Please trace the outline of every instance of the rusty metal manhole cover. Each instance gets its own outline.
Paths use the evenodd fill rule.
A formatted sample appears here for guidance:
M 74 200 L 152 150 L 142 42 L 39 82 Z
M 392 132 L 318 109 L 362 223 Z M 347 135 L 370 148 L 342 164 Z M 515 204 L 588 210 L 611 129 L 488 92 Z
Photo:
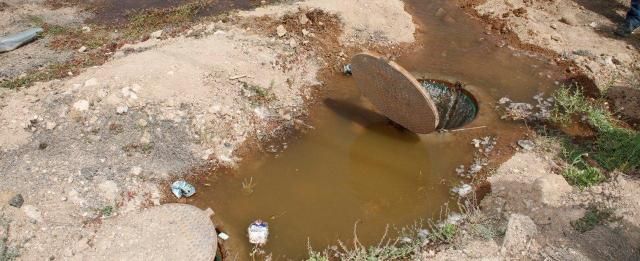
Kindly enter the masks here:
M 352 61 L 353 71 L 353 75 L 362 94 L 370 100 L 379 111 L 393 121 L 414 132 L 423 134 L 430 133 L 436 130 L 439 122 L 439 117 L 437 109 L 429 94 L 421 84 L 407 71 L 393 61 L 389 61 L 381 56 L 368 53 L 362 53 L 353 57 Z

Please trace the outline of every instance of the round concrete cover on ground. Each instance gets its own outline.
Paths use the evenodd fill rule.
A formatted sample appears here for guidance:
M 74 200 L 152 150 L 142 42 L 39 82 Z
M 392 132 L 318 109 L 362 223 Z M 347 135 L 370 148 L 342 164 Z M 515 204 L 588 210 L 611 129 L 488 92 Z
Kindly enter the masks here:
M 438 124 L 439 117 L 436 106 L 424 88 L 411 74 L 393 61 L 389 61 L 381 56 L 368 53 L 362 53 L 353 57 L 352 61 L 353 75 L 362 94 L 369 99 L 378 110 L 390 119 L 411 131 L 424 134 L 434 132 Z
M 125 215 L 103 220 L 103 223 L 93 239 L 93 246 L 89 249 L 76 255 L 76 260 L 178 260 L 211 261 L 215 259 L 217 247 L 217 234 L 208 214 L 194 206 L 181 204 L 165 204 L 165 205 L 149 208 L 138 213 L 134 212 Z

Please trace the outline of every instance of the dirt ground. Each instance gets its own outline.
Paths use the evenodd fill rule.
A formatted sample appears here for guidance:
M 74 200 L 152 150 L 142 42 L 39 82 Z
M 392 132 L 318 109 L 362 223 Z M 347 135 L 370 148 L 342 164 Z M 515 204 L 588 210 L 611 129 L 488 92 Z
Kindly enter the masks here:
M 137 43 L 123 45 L 105 64 L 89 68 L 66 79 L 35 83 L 32 87 L 0 90 L 0 176 L 0 198 L 3 220 L 9 220 L 10 231 L 1 231 L 0 235 L 8 235 L 8 250 L 19 252 L 22 260 L 53 260 L 80 259 L 96 251 L 95 239 L 105 228 L 99 224 L 109 219 L 124 220 L 141 208 L 160 204 L 165 188 L 159 187 L 202 166 L 234 166 L 241 158 L 243 148 L 276 137 L 289 129 L 304 126 L 306 103 L 316 88 L 322 88 L 319 74 L 344 66 L 340 61 L 354 50 L 353 45 L 387 48 L 412 43 L 415 26 L 401 1 L 309 1 L 292 4 L 276 5 L 226 16 L 224 20 L 195 24 L 175 36 L 164 36 L 161 31 Z M 1 13 L 2 35 L 32 26 L 33 10 L 47 23 L 84 28 L 82 21 L 91 15 L 72 8 L 51 9 L 42 1 L 8 1 Z M 45 37 L 15 51 L 0 55 L 2 77 L 12 78 L 68 56 L 63 52 L 55 52 L 48 45 L 50 38 Z M 19 208 L 9 205 L 20 194 L 25 203 Z M 376 20 L 367 19 L 374 12 Z
M 640 183 L 636 178 L 618 173 L 607 182 L 584 190 L 569 185 L 562 176 L 556 173 L 558 166 L 554 159 L 554 154 L 545 149 L 538 149 L 534 152 L 519 152 L 501 166 L 489 179 L 492 190 L 482 201 L 479 209 L 469 211 L 467 220 L 460 232 L 462 236 L 436 254 L 426 252 L 422 254 L 425 259 L 446 260 L 469 260 L 473 259 L 494 260 L 637 260 L 640 256 L 640 205 L 637 200 L 640 195 Z M 614 210 L 615 221 L 595 226 L 592 230 L 582 233 L 576 230 L 571 224 L 584 216 L 589 207 L 594 205 Z
M 614 33 L 616 26 L 623 21 L 629 5 L 628 1 L 572 0 L 537 1 L 509 0 L 505 1 L 489 0 L 474 0 L 472 1 L 459 1 L 468 11 L 487 22 L 487 33 L 494 33 L 501 34 L 515 45 L 526 45 L 549 51 L 557 55 L 556 62 L 569 61 L 576 65 L 575 73 L 582 73 L 589 77 L 601 91 L 605 92 L 609 87 L 621 85 L 637 87 L 640 83 L 640 68 L 638 62 L 638 54 L 639 40 L 637 34 L 626 38 L 617 37 Z
M 89 14 L 82 12 L 79 8 L 68 7 L 56 9 L 52 9 L 45 5 L 43 1 L 30 1 L 9 0 L 0 2 L 0 36 L 4 36 L 9 34 L 28 29 L 34 26 L 38 26 L 43 23 L 48 23 L 53 25 L 75 27 L 80 26 Z M 53 63 L 66 61 L 72 55 L 70 51 L 59 51 L 48 48 L 52 37 L 46 36 L 44 38 L 11 52 L 0 55 L 0 82 L 20 75 L 30 70 L 41 68 Z

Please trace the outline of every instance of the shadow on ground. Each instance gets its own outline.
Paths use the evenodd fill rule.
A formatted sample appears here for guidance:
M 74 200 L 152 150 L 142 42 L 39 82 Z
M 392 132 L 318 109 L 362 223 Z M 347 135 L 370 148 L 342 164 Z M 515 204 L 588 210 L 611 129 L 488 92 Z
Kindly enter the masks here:
M 600 15 L 606 18 L 616 25 L 622 24 L 624 22 L 626 14 L 630 7 L 614 0 L 605 1 L 601 0 L 572 0 L 577 4 L 592 12 Z M 636 49 L 640 49 L 640 40 L 638 34 L 632 35 L 628 37 L 620 37 L 614 34 L 614 31 L 618 28 L 606 26 L 604 27 L 600 27 L 596 32 L 603 37 L 618 40 L 622 40 Z M 624 13 L 624 16 L 619 14 Z

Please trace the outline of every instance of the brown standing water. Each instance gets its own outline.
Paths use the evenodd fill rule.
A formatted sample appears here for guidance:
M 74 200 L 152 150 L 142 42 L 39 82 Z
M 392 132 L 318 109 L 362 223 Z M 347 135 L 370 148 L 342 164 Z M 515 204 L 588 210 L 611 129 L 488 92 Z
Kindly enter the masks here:
M 277 260 L 305 258 L 308 243 L 317 250 L 336 244 L 337 240 L 350 241 L 353 235 L 354 223 L 358 222 L 358 237 L 364 243 L 376 243 L 383 234 L 387 225 L 400 227 L 413 224 L 417 220 L 437 217 L 444 203 L 454 207 L 456 198 L 450 194 L 450 189 L 464 181 L 454 173 L 457 166 L 471 163 L 474 148 L 470 144 L 471 139 L 490 135 L 498 137 L 498 142 L 512 142 L 522 135 L 524 126 L 499 120 L 494 108 L 496 100 L 505 96 L 517 101 L 532 101 L 533 95 L 553 89 L 553 80 L 560 77 L 558 68 L 550 66 L 546 62 L 506 48 L 501 48 L 483 32 L 482 27 L 449 1 L 407 0 L 407 7 L 420 27 L 417 37 L 422 47 L 398 59 L 397 63 L 414 72 L 427 73 L 430 77 L 466 82 L 477 96 L 481 110 L 478 118 L 466 127 L 489 126 L 483 129 L 451 133 L 435 133 L 427 135 L 415 135 L 392 128 L 361 96 L 351 78 L 337 75 L 327 80 L 318 102 L 311 109 L 311 125 L 316 128 L 300 136 L 291 138 L 283 150 L 273 154 L 265 153 L 245 158 L 238 170 L 213 176 L 209 179 L 210 187 L 200 187 L 193 203 L 202 208 L 210 207 L 216 211 L 215 221 L 232 238 L 224 243 L 240 261 L 249 259 L 250 246 L 246 234 L 247 227 L 254 219 L 262 219 L 270 223 L 270 238 L 264 249 Z M 440 7 L 446 10 L 448 15 L 439 18 L 435 14 Z M 243 188 L 243 183 L 253 183 L 251 191 Z

